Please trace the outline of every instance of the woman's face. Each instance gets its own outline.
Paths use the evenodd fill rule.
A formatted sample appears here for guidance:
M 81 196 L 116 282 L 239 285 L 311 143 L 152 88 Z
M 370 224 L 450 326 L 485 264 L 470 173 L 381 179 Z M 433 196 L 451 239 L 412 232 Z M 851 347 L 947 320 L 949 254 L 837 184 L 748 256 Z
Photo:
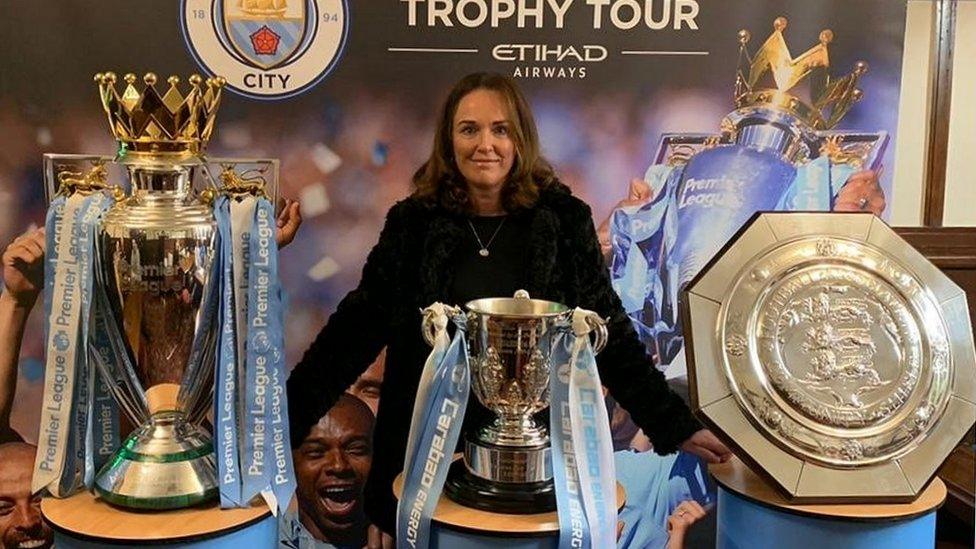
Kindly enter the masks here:
M 452 134 L 454 159 L 468 186 L 483 190 L 491 190 L 500 189 L 506 180 L 513 166 L 516 150 L 512 135 L 512 123 L 503 97 L 499 92 L 483 89 L 477 89 L 464 96 L 459 103 L 454 117 Z

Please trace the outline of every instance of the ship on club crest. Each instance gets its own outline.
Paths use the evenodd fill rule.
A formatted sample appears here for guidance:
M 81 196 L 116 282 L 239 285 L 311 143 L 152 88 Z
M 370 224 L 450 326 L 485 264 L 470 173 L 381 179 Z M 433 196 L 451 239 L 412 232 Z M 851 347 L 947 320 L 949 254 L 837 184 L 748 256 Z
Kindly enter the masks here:
M 315 3 L 305 0 L 222 0 L 219 4 L 221 28 L 218 32 L 226 46 L 243 62 L 259 69 L 270 70 L 284 65 L 301 54 L 311 41 L 315 19 Z

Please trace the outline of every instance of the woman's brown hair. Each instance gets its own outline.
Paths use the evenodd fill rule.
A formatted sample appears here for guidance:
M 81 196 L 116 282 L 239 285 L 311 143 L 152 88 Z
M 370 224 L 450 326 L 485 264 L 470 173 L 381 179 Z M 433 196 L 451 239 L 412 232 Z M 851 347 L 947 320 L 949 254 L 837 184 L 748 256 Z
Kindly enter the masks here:
M 555 177 L 550 164 L 541 156 L 537 129 L 530 107 L 512 78 L 496 73 L 480 72 L 467 75 L 457 82 L 451 90 L 442 108 L 435 132 L 431 156 L 414 174 L 413 181 L 416 187 L 415 196 L 433 203 L 438 203 L 450 211 L 458 213 L 470 211 L 470 204 L 464 178 L 459 171 L 453 156 L 453 120 L 461 100 L 471 92 L 481 89 L 497 92 L 503 97 L 508 107 L 512 137 L 515 145 L 516 155 L 511 171 L 502 189 L 502 205 L 509 212 L 533 206 L 538 198 L 540 190 L 554 181 Z

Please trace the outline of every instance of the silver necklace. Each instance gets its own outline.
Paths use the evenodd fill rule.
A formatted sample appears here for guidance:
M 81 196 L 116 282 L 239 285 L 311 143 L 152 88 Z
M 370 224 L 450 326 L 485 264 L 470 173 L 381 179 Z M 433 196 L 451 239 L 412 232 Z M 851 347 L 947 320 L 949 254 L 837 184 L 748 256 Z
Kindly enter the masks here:
M 469 219 L 468 224 L 472 231 L 480 247 L 479 254 L 482 257 L 487 257 L 490 255 L 488 247 L 489 248 L 507 218 L 508 217 L 502 219 L 498 226 L 486 244 L 481 241 L 477 231 Z

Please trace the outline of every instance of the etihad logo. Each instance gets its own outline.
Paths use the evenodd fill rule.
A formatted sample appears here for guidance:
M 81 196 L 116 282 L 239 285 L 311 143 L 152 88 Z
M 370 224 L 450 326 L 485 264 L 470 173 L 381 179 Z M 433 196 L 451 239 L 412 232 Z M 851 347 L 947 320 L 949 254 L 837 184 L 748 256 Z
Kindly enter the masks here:
M 581 79 L 586 77 L 587 67 L 583 64 L 600 62 L 607 59 L 608 51 L 604 46 L 590 44 L 578 45 L 556 44 L 498 44 L 492 48 L 492 56 L 496 61 L 508 63 L 518 63 L 512 71 L 512 78 Z
M 492 55 L 495 60 L 509 62 L 599 62 L 605 60 L 608 55 L 607 49 L 599 45 L 582 45 L 578 46 L 568 45 L 528 44 L 499 44 L 493 48 Z

